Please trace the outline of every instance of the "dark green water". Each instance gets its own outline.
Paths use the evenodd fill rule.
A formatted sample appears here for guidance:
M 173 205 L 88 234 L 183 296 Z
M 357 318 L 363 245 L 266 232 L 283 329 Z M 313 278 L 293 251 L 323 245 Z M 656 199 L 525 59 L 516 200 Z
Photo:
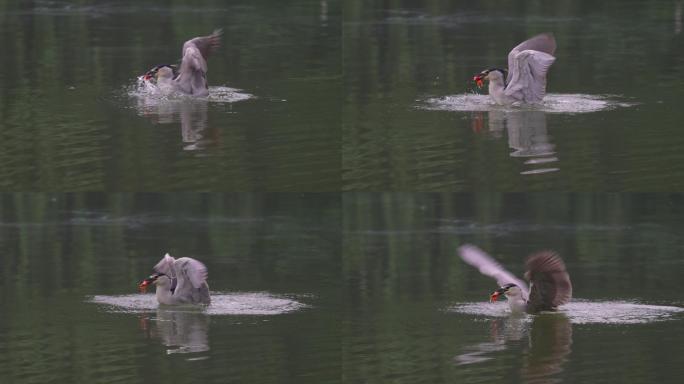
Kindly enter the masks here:
M 346 382 L 506 383 L 605 382 L 646 383 L 656 381 L 677 383 L 684 372 L 680 362 L 684 313 L 673 313 L 669 321 L 653 322 L 647 307 L 631 306 L 621 314 L 622 300 L 634 304 L 651 304 L 681 307 L 680 278 L 684 270 L 681 252 L 684 242 L 684 199 L 679 195 L 465 194 L 349 194 L 343 200 L 343 261 L 345 298 L 349 308 L 343 320 L 343 369 Z M 574 301 L 562 315 L 539 315 L 524 321 L 488 309 L 486 302 L 497 283 L 460 261 L 455 248 L 465 243 L 476 243 L 521 277 L 524 257 L 533 250 L 556 249 L 564 258 L 574 286 Z M 456 304 L 475 302 L 475 315 L 452 310 Z
M 141 1 L 36 1 L 24 2 L 0 1 L 0 46 L 4 47 L 0 62 L 0 131 L 3 139 L 0 149 L 0 186 L 3 190 L 86 191 L 215 191 L 219 190 L 300 191 L 339 190 L 340 178 L 341 10 L 337 2 L 301 1 L 292 2 L 206 1 L 198 5 L 181 2 Z M 224 29 L 222 47 L 207 61 L 209 86 L 226 86 L 243 90 L 257 98 L 228 104 L 211 102 L 194 117 L 190 136 L 181 122 L 183 111 L 166 111 L 169 116 L 141 116 L 136 100 L 127 96 L 124 87 L 134 84 L 136 78 L 154 65 L 177 62 L 183 42 L 193 37 L 210 33 L 215 27 Z M 202 140 L 199 150 L 187 150 L 197 147 L 198 135 Z
M 0 383 L 461 383 L 679 383 L 684 375 L 684 302 L 681 297 L 684 241 L 684 111 L 684 1 L 343 1 L 132 1 L 0 0 Z M 476 244 L 520 277 L 527 253 L 555 249 L 564 258 L 574 286 L 574 299 L 556 314 L 510 317 L 505 303 L 486 303 L 495 283 L 461 261 L 455 250 L 464 243 Z M 548 103 L 537 109 L 496 109 L 472 92 L 472 75 L 490 66 L 504 66 L 507 52 L 525 37 L 552 30 L 559 45 L 548 79 Z M 210 96 L 207 100 L 154 99 L 132 90 L 137 77 L 154 65 L 177 61 L 183 41 L 223 27 L 222 47 L 208 59 Z M 207 264 L 213 300 L 209 309 L 158 308 L 152 295 L 137 294 L 137 285 L 164 253 L 197 258 Z
M 339 200 L 336 196 L 167 194 L 159 195 L 37 195 L 2 195 L 0 203 L 0 375 L 3 383 L 143 382 L 148 381 L 199 382 L 334 382 L 340 380 L 339 279 L 340 263 Z M 309 307 L 287 314 L 268 316 L 240 315 L 215 316 L 198 313 L 144 311 L 140 313 L 111 312 L 111 307 L 88 302 L 89 296 L 136 294 L 138 281 L 147 276 L 165 251 L 177 256 L 192 256 L 207 263 L 211 291 L 237 293 L 259 292 L 295 298 Z M 196 345 L 204 339 L 202 351 L 187 353 L 168 352 Z
M 371 2 L 351 1 L 344 4 L 344 61 L 343 186 L 345 190 L 494 191 L 556 190 L 569 191 L 681 191 L 684 186 L 682 111 L 680 107 L 684 92 L 684 34 L 682 30 L 682 4 L 678 1 L 555 1 L 551 2 L 519 1 L 409 1 Z M 506 126 L 492 124 L 497 118 L 485 112 L 438 112 L 421 108 L 429 98 L 463 94 L 473 90 L 472 76 L 488 67 L 505 67 L 509 50 L 533 34 L 552 31 L 557 41 L 556 61 L 549 71 L 547 91 L 555 94 L 612 95 L 619 100 L 634 102 L 634 106 L 590 113 L 547 113 L 521 126 L 510 123 Z M 531 158 L 515 156 L 521 148 L 528 149 L 536 143 L 550 143 L 556 162 L 544 165 L 558 170 L 541 174 L 527 173 L 542 166 L 525 164 Z
M 615 382 L 679 382 L 683 315 L 681 294 L 684 200 L 681 195 L 643 194 L 316 194 L 188 194 L 38 194 L 2 195 L 0 207 L 0 376 L 8 383 L 105 381 L 110 382 L 171 381 L 268 382 Z M 454 250 L 465 242 L 479 245 L 520 276 L 525 254 L 550 247 L 564 256 L 574 285 L 574 301 L 559 315 L 542 315 L 520 319 L 487 307 L 486 300 L 496 284 L 459 260 Z M 215 300 L 209 313 L 147 309 L 132 312 L 126 308 L 88 302 L 93 295 L 115 298 L 136 294 L 136 284 L 166 251 L 178 256 L 191 255 L 207 263 Z M 300 301 L 308 307 L 286 313 L 258 315 L 225 310 L 218 298 L 225 294 L 244 297 L 253 293 Z M 469 314 L 455 308 L 464 303 L 472 306 Z M 242 300 L 243 305 L 254 306 L 261 298 Z

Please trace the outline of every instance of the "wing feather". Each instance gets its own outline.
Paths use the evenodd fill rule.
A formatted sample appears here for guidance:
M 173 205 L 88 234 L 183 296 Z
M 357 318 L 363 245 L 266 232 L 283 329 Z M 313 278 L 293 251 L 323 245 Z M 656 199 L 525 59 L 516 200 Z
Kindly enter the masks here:
M 528 291 L 527 284 L 523 281 L 519 279 L 514 275 L 506 270 L 496 261 L 478 247 L 471 245 L 462 245 L 458 250 L 460 256 L 465 262 L 478 269 L 484 275 L 494 278 L 499 286 L 503 286 L 510 283 L 514 284 L 520 288 L 525 299 L 528 297 Z
M 531 283 L 529 300 L 528 305 L 528 312 L 537 312 L 543 310 L 551 310 L 560 305 L 567 303 L 572 298 L 572 285 L 563 260 L 555 252 L 549 251 L 542 251 L 529 256 L 526 261 L 526 271 L 525 276 Z
M 550 67 L 555 60 L 554 54 L 556 49 L 556 44 L 555 39 L 551 33 L 544 33 L 535 36 L 519 44 L 511 50 L 508 56 L 508 72 L 507 85 L 505 91 L 506 95 L 524 103 L 540 103 L 546 92 L 546 75 Z
M 175 261 L 176 261 L 173 257 L 166 253 L 163 257 L 153 268 L 155 272 L 164 274 L 172 278 L 175 277 L 175 273 L 173 267 Z
M 173 266 L 179 279 L 184 281 L 189 281 L 193 288 L 198 289 L 202 287 L 205 284 L 208 277 L 208 271 L 205 265 L 199 261 L 188 257 L 183 257 L 176 260 Z M 179 285 L 182 283 L 179 280 Z
M 178 87 L 184 93 L 201 96 L 208 94 L 206 78 L 206 74 L 208 70 L 207 59 L 211 53 L 219 47 L 221 39 L 222 30 L 219 29 L 214 31 L 211 35 L 193 38 L 184 43 L 182 51 L 182 58 L 179 70 L 179 74 L 175 80 Z

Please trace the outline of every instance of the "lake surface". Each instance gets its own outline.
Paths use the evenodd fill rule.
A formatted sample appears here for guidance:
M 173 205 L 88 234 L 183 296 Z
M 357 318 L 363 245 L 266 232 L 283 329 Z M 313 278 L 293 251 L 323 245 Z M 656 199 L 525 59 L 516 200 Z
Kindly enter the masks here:
M 683 2 L 606 1 L 502 2 L 434 1 L 372 2 L 351 1 L 344 4 L 344 58 L 343 189 L 364 190 L 470 191 L 474 190 L 523 191 L 561 190 L 566 191 L 681 191 L 684 187 L 684 164 L 681 149 L 684 143 L 682 100 L 684 96 Z M 474 91 L 472 76 L 489 67 L 505 67 L 509 50 L 533 34 L 551 30 L 557 39 L 556 61 L 549 71 L 547 90 L 558 98 L 571 98 L 570 108 L 556 109 L 502 111 L 461 100 Z M 584 108 L 591 98 L 604 98 L 615 104 L 625 103 L 622 108 Z M 435 108 L 434 100 L 442 100 L 441 108 Z
M 616 376 L 633 383 L 677 382 L 684 371 L 679 358 L 684 352 L 684 302 L 681 297 L 684 237 L 684 196 L 656 194 L 416 194 L 412 193 L 266 194 L 167 193 L 163 194 L 0 194 L 0 378 L 9 383 L 97 381 L 106 376 L 108 382 L 167 380 L 190 383 L 204 381 L 269 383 L 372 382 L 614 382 Z M 565 260 L 574 286 L 574 300 L 555 314 L 511 317 L 506 304 L 486 302 L 497 284 L 461 261 L 455 250 L 465 242 L 479 246 L 521 277 L 526 254 L 543 249 L 556 249 Z M 158 307 L 152 294 L 137 293 L 137 284 L 166 251 L 176 256 L 194 256 L 207 264 L 213 301 L 206 309 Z
M 332 191 L 340 189 L 341 8 L 338 2 L 307 0 L 293 2 L 267 1 L 204 1 L 201 5 L 150 1 L 86 1 L 39 0 L 26 2 L 0 1 L 0 45 L 6 48 L 0 59 L 0 131 L 3 137 L 0 149 L 0 186 L 1 190 L 66 191 Z M 211 33 L 215 28 L 224 28 L 222 46 L 208 60 L 208 80 L 210 87 L 228 87 L 254 96 L 246 100 L 217 98 L 190 103 L 151 103 L 127 92 L 138 76 L 157 64 L 178 62 L 184 40 Z
M 679 383 L 684 375 L 684 300 L 682 296 L 684 233 L 684 1 L 462 1 L 207 0 L 195 5 L 154 0 L 0 1 L 0 321 L 0 383 L 163 383 Z M 487 302 L 497 284 L 460 260 L 456 248 L 467 243 L 479 246 L 520 277 L 527 254 L 548 248 L 561 253 L 573 282 L 574 299 L 555 313 L 511 317 L 506 303 Z M 508 50 L 526 38 L 544 31 L 554 32 L 559 48 L 548 78 L 548 94 L 541 106 L 494 106 L 484 90 L 474 89 L 472 76 L 487 67 L 504 66 Z M 136 78 L 155 65 L 177 62 L 183 41 L 223 28 L 222 46 L 208 59 L 208 98 L 166 97 L 139 87 Z M 165 252 L 206 262 L 213 301 L 209 307 L 160 307 L 152 293 L 139 293 L 136 287 Z
M 343 353 L 345 382 L 446 383 L 542 383 L 679 382 L 684 371 L 679 358 L 684 351 L 684 302 L 680 294 L 681 276 L 684 271 L 681 250 L 684 245 L 684 202 L 681 195 L 501 194 L 356 194 L 346 194 L 343 200 L 343 264 L 347 310 L 343 322 Z M 505 303 L 488 304 L 489 294 L 497 287 L 495 282 L 460 260 L 456 253 L 457 247 L 468 242 L 480 246 L 518 276 L 522 276 L 524 258 L 531 252 L 553 248 L 564 258 L 573 283 L 574 299 L 557 314 L 511 317 Z
M 174 194 L 82 195 L 0 195 L 0 375 L 2 383 L 81 382 L 129 383 L 142 381 L 252 383 L 307 383 L 336 382 L 340 379 L 339 280 L 339 196 Z M 176 256 L 192 256 L 207 263 L 213 302 L 205 311 L 194 308 L 159 308 L 152 294 L 138 294 L 137 283 L 152 272 L 151 268 L 167 251 Z

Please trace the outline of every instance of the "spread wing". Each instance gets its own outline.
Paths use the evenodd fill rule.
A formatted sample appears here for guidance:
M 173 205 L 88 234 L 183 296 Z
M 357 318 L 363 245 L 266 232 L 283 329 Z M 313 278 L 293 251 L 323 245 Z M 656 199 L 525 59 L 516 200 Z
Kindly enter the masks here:
M 520 288 L 522 292 L 523 298 L 527 299 L 528 295 L 528 291 L 527 284 L 506 270 L 496 261 L 476 246 L 470 245 L 462 245 L 458 250 L 460 257 L 467 263 L 478 269 L 482 274 L 494 278 L 499 286 L 503 286 L 510 283 L 514 284 Z
M 214 31 L 211 35 L 194 38 L 184 43 L 182 51 L 182 58 L 179 71 L 176 81 L 180 90 L 185 93 L 196 95 L 205 95 L 208 93 L 207 89 L 206 74 L 208 70 L 206 61 L 210 54 L 218 48 L 220 44 L 222 31 L 220 29 Z
M 533 37 L 521 43 L 512 49 L 508 56 L 508 71 L 507 85 L 505 90 L 505 94 L 521 102 L 528 103 L 536 103 L 541 102 L 546 92 L 546 75 L 550 67 L 555 60 L 554 54 L 556 49 L 556 44 L 555 39 L 551 33 L 545 33 Z
M 572 285 L 563 260 L 554 252 L 548 251 L 543 251 L 529 256 L 526 261 L 526 271 L 525 276 L 531 283 L 528 305 L 528 312 L 536 312 L 544 310 L 550 310 L 569 301 L 572 296 Z
M 178 259 L 174 262 L 173 267 L 179 280 L 179 288 L 182 284 L 184 286 L 186 282 L 190 282 L 193 288 L 199 289 L 205 284 L 208 277 L 208 272 L 206 266 L 199 261 L 188 257 L 183 257 Z

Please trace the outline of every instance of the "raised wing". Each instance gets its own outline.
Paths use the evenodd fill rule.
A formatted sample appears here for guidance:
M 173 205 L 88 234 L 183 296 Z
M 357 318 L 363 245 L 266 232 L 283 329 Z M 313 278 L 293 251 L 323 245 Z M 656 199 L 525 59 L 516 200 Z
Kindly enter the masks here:
M 554 54 L 556 49 L 556 44 L 555 39 L 551 33 L 545 33 L 533 37 L 521 43 L 510 51 L 508 58 L 508 71 L 507 83 L 505 91 L 506 95 L 524 103 L 540 103 L 546 92 L 546 75 L 550 67 L 555 60 Z
M 202 57 L 206 60 L 212 52 L 213 52 L 220 46 L 222 31 L 222 29 L 215 29 L 211 35 L 206 36 L 196 37 L 192 39 L 185 42 L 183 46 L 182 53 L 184 57 L 188 48 L 194 48 L 198 50 Z
M 524 299 L 527 299 L 528 295 L 528 291 L 527 284 L 506 270 L 496 261 L 476 246 L 470 245 L 462 245 L 458 250 L 460 257 L 467 263 L 478 269 L 482 274 L 494 278 L 499 286 L 503 286 L 510 283 L 514 284 L 520 288 Z
M 189 281 L 193 288 L 197 289 L 201 288 L 205 284 L 208 277 L 208 272 L 205 265 L 197 260 L 187 257 L 183 257 L 178 259 L 174 262 L 173 267 L 179 280 L 179 287 Z M 184 281 L 181 284 L 180 280 Z
M 526 50 L 530 50 L 542 52 L 548 54 L 552 56 L 555 54 L 556 47 L 556 43 L 553 34 L 547 32 L 532 37 L 526 40 L 519 44 L 510 51 L 508 57 L 509 63 L 509 67 L 510 65 L 511 57 L 518 53 Z
M 554 252 L 550 251 L 543 251 L 529 256 L 526 261 L 526 270 L 525 277 L 529 280 L 531 285 L 528 303 L 528 311 L 533 313 L 545 310 L 551 310 L 558 306 L 568 302 L 572 296 L 572 285 L 563 260 Z
M 211 35 L 194 38 L 184 43 L 182 51 L 182 58 L 176 81 L 180 90 L 184 93 L 203 96 L 208 94 L 206 78 L 207 69 L 207 59 L 212 52 L 219 47 L 221 38 L 222 31 L 220 29 L 214 31 Z

